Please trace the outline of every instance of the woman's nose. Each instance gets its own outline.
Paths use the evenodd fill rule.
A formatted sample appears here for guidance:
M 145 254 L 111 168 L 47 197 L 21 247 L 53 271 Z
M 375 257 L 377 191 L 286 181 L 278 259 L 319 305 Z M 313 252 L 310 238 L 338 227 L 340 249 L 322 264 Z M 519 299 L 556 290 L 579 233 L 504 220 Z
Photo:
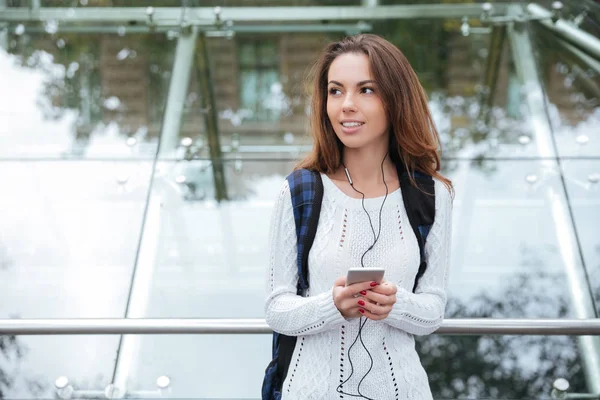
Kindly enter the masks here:
M 342 110 L 343 112 L 347 112 L 356 111 L 356 108 L 353 99 L 351 95 L 347 95 L 344 97 L 344 101 L 342 105 Z

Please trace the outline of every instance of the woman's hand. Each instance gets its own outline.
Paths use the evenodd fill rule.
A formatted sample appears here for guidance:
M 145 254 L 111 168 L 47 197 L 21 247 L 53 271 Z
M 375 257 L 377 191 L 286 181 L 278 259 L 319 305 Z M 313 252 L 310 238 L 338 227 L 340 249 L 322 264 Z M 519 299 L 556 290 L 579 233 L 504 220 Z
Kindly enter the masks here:
M 363 282 L 350 285 L 346 287 L 346 277 L 342 276 L 335 281 L 333 289 L 333 299 L 336 307 L 345 318 L 357 318 L 370 313 L 363 307 L 369 301 L 360 297 L 367 295 L 370 289 L 372 289 L 378 285 L 374 282 Z
M 391 311 L 393 306 L 396 302 L 397 286 L 392 282 L 384 282 L 373 287 L 366 291 L 366 293 L 361 293 L 361 298 L 355 299 L 362 302 L 365 304 L 360 304 L 362 309 L 365 310 L 361 314 L 370 319 L 375 320 L 382 320 L 386 318 Z

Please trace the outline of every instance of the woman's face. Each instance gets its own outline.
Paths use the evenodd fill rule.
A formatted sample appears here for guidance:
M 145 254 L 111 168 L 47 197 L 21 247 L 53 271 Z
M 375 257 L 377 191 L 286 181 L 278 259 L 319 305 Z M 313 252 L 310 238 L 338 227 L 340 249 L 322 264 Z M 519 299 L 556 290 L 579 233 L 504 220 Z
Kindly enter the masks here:
M 382 100 L 379 95 L 379 88 L 372 75 L 369 60 L 365 54 L 353 53 L 348 53 L 338 56 L 332 63 L 328 72 L 327 114 L 337 136 L 344 145 L 349 148 L 377 147 L 384 146 L 387 150 L 388 142 L 388 131 L 389 125 Z

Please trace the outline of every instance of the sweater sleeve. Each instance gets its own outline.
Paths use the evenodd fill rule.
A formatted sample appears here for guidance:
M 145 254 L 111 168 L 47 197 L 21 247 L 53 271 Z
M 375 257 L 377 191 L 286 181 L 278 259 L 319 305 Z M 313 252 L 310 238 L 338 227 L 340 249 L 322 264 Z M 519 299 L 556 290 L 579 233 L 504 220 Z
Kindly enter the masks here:
M 438 329 L 443 321 L 447 298 L 448 274 L 450 259 L 452 220 L 452 196 L 444 184 L 436 179 L 435 184 L 436 199 L 435 204 L 435 220 L 427 239 L 425 247 L 425 255 L 427 262 L 427 268 L 420 280 L 414 293 L 399 287 L 396 295 L 397 300 L 388 316 L 385 320 L 389 325 L 415 335 L 427 335 Z
M 267 324 L 276 332 L 291 336 L 314 334 L 339 327 L 346 321 L 334 304 L 332 290 L 313 296 L 303 297 L 298 295 L 296 286 L 298 281 L 297 264 L 297 239 L 289 185 L 286 179 L 277 199 L 272 216 L 269 239 L 269 264 L 267 282 L 267 296 L 265 304 L 265 316 Z

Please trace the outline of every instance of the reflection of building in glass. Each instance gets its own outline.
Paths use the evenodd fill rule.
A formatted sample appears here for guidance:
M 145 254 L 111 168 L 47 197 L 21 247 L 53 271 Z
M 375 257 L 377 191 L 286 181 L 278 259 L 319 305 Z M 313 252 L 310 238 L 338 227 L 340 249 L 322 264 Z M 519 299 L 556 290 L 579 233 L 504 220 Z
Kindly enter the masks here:
M 61 40 L 40 32 L 10 36 L 10 51 L 26 56 L 28 64 L 35 63 L 36 51 L 43 50 L 52 55 L 53 62 L 64 66 L 67 74 L 48 91 L 55 105 L 61 108 L 78 108 L 77 132 L 80 137 L 87 138 L 99 124 L 116 123 L 121 134 L 129 136 L 159 137 L 174 57 L 175 37 L 169 40 L 169 34 L 135 35 L 63 34 Z M 275 144 L 285 144 L 284 135 L 289 132 L 299 139 L 306 133 L 307 77 L 308 68 L 325 41 L 327 35 L 306 33 L 271 36 L 263 34 L 238 34 L 233 39 L 213 38 L 208 40 L 210 63 L 219 118 L 219 131 L 225 137 L 238 132 L 243 143 L 268 142 L 266 133 L 271 134 Z M 414 64 L 433 101 L 452 110 L 447 126 L 438 119 L 445 138 L 453 140 L 446 148 L 450 155 L 454 145 L 465 146 L 465 134 L 469 141 L 486 136 L 498 136 L 499 141 L 518 141 L 510 121 L 518 122 L 525 117 L 522 107 L 524 89 L 515 73 L 510 47 L 503 40 L 502 47 L 492 51 L 500 53 L 495 71 L 490 71 L 490 32 L 481 33 L 473 32 L 466 37 L 457 32 L 447 31 L 442 22 L 422 20 L 408 23 L 409 29 L 434 31 L 433 35 L 404 38 L 403 31 L 390 23 L 383 33 L 391 36 Z M 569 67 L 558 53 L 541 52 L 542 77 L 551 103 L 568 127 L 593 114 L 595 87 L 589 71 L 577 66 Z M 202 108 L 196 73 L 192 73 L 188 94 L 184 101 L 184 115 L 179 137 L 205 136 L 203 117 L 208 110 Z M 507 121 L 495 127 L 500 129 L 508 123 L 512 132 L 489 132 L 478 125 L 483 111 L 473 109 L 482 97 L 489 96 L 489 90 L 493 90 L 492 116 Z M 423 50 L 433 45 L 439 52 L 425 56 Z M 488 84 L 486 78 L 492 72 L 497 79 Z
M 274 107 L 269 107 L 281 92 L 280 75 L 279 71 L 280 65 L 278 58 L 278 44 L 276 40 L 270 40 L 266 38 L 251 40 L 243 40 L 238 42 L 239 66 L 240 102 L 241 109 L 250 111 L 249 119 L 260 121 L 275 121 L 279 119 L 280 110 Z

